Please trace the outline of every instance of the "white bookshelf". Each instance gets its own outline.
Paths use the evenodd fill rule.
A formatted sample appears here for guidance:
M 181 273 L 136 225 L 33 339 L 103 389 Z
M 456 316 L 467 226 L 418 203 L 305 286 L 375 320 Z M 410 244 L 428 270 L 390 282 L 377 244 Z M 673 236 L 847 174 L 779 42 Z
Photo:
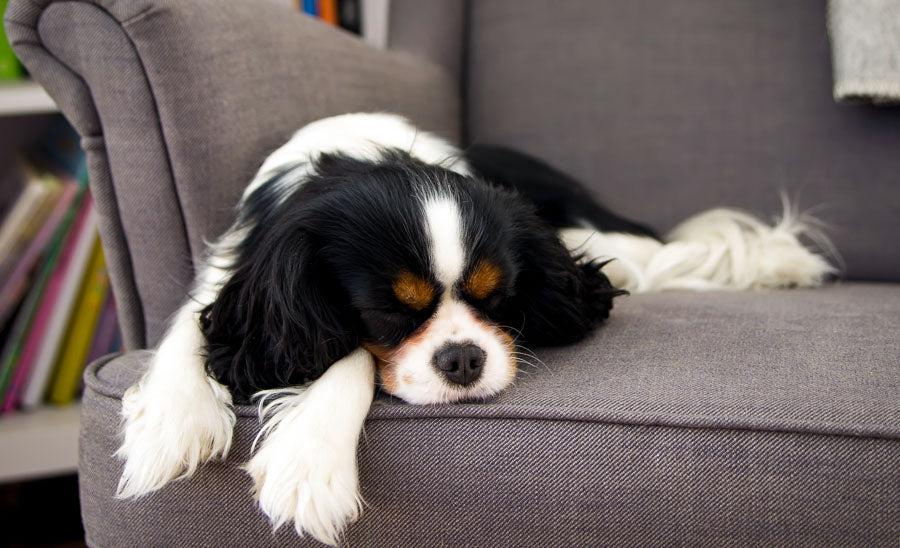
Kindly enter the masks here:
M 73 473 L 77 468 L 80 408 L 77 404 L 61 407 L 45 406 L 29 412 L 14 412 L 0 417 L 0 483 L 5 483 Z M 39 84 L 30 80 L 10 82 L 0 82 L 0 117 L 5 118 L 23 117 L 20 124 L 42 124 L 41 119 L 33 116 L 53 115 L 59 113 L 59 108 Z M 5 146 L 15 146 L 17 141 L 13 140 Z
M 60 112 L 55 103 L 41 86 L 35 82 L 29 80 L 12 82 L 0 82 L 0 116 L 11 116 L 45 114 Z
M 12 482 L 71 473 L 76 471 L 78 456 L 78 445 L 80 406 L 76 404 L 59 407 L 47 406 L 28 412 L 16 412 L 0 417 L 0 483 Z

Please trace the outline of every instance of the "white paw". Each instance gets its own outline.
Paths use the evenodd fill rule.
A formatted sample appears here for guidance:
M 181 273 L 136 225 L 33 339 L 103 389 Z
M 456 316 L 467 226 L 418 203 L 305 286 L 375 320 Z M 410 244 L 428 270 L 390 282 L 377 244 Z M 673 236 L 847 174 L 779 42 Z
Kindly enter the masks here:
M 190 476 L 200 464 L 219 456 L 224 457 L 230 448 L 235 418 L 230 406 L 232 397 L 223 386 L 209 378 L 179 386 L 177 382 L 156 382 L 152 375 L 129 389 L 122 400 L 122 411 L 124 440 L 116 455 L 126 461 L 117 489 L 117 497 L 124 498 L 146 494 L 156 490 L 172 480 Z
M 302 537 L 305 531 L 323 543 L 335 545 L 346 527 L 359 517 L 362 502 L 357 491 L 356 455 L 339 455 L 321 439 L 306 438 L 303 451 L 299 453 L 287 452 L 280 449 L 278 435 L 273 433 L 245 467 L 253 478 L 254 489 L 259 505 L 269 518 L 276 529 L 289 522 L 294 522 L 294 527 Z
M 325 544 L 336 545 L 347 524 L 356 520 L 361 510 L 361 500 L 357 490 L 358 481 L 355 451 L 344 454 L 325 439 L 312 433 L 277 431 L 272 432 L 246 466 L 254 481 L 254 491 L 261 508 L 271 520 L 275 529 L 292 521 L 297 532 L 303 537 L 304 531 Z M 283 439 L 290 436 L 294 439 Z
M 328 368 L 320 378 L 306 387 L 278 389 L 260 392 L 260 417 L 268 419 L 257 439 L 264 437 L 262 444 L 244 468 L 253 477 L 255 494 L 263 511 L 267 514 L 276 529 L 292 521 L 297 532 L 302 536 L 306 533 L 327 544 L 336 544 L 347 525 L 359 517 L 362 502 L 358 492 L 358 477 L 356 453 L 360 432 L 373 399 L 375 366 L 373 356 L 363 349 L 358 349 Z

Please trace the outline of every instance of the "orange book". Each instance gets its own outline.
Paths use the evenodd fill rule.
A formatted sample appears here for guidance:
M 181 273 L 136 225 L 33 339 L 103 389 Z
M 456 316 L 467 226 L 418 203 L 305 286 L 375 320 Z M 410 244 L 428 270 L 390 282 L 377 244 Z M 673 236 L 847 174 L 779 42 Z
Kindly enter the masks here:
M 318 15 L 323 21 L 336 26 L 339 24 L 338 9 L 337 0 L 317 0 L 318 6 Z

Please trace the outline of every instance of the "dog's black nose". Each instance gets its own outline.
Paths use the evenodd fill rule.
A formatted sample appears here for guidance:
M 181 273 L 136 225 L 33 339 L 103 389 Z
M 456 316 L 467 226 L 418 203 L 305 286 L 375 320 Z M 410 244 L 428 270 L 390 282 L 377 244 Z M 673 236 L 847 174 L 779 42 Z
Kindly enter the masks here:
M 465 344 L 451 344 L 443 347 L 435 353 L 434 358 L 435 365 L 445 376 L 452 383 L 465 386 L 477 380 L 481 374 L 485 359 L 485 352 L 478 346 L 471 343 Z

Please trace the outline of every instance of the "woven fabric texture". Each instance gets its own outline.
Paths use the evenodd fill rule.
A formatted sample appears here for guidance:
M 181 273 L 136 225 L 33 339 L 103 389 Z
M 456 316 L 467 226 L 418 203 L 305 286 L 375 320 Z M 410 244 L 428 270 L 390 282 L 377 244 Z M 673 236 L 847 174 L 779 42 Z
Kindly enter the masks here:
M 382 395 L 375 401 L 360 444 L 361 487 L 368 505 L 362 519 L 349 530 L 349 545 L 521 545 L 548 546 L 612 544 L 891 544 L 900 524 L 900 411 L 897 327 L 900 323 L 900 286 L 849 284 L 816 291 L 643 295 L 619 300 L 609 323 L 587 341 L 569 348 L 536 350 L 540 367 L 523 366 L 515 385 L 490 401 L 448 406 L 411 406 Z M 109 457 L 115 449 L 118 397 L 143 371 L 149 353 L 137 353 L 93 367 L 88 371 L 82 440 L 82 488 L 86 525 L 97 545 L 109 545 L 118 533 L 130 535 L 128 544 L 194 544 L 221 526 L 234 546 L 292 543 L 294 532 L 280 531 L 274 538 L 248 493 L 251 482 L 234 465 L 246 460 L 259 424 L 253 407 L 239 407 L 236 446 L 228 465 L 208 465 L 195 477 L 134 503 L 111 499 L 120 465 Z M 158 528 L 158 521 L 169 514 L 177 517 L 167 528 Z M 202 508 L 203 520 L 190 516 Z
M 898 226 L 900 155 L 900 108 L 850 107 L 834 103 L 829 43 L 826 28 L 826 3 L 821 0 L 687 0 L 678 2 L 598 0 L 490 0 L 470 3 L 466 73 L 467 142 L 505 143 L 530 152 L 589 184 L 613 210 L 644 221 L 663 233 L 688 216 L 712 207 L 728 206 L 746 209 L 767 219 L 781 212 L 779 194 L 782 190 L 831 226 L 828 232 L 843 255 L 848 279 L 900 281 L 900 248 L 892 242 Z

